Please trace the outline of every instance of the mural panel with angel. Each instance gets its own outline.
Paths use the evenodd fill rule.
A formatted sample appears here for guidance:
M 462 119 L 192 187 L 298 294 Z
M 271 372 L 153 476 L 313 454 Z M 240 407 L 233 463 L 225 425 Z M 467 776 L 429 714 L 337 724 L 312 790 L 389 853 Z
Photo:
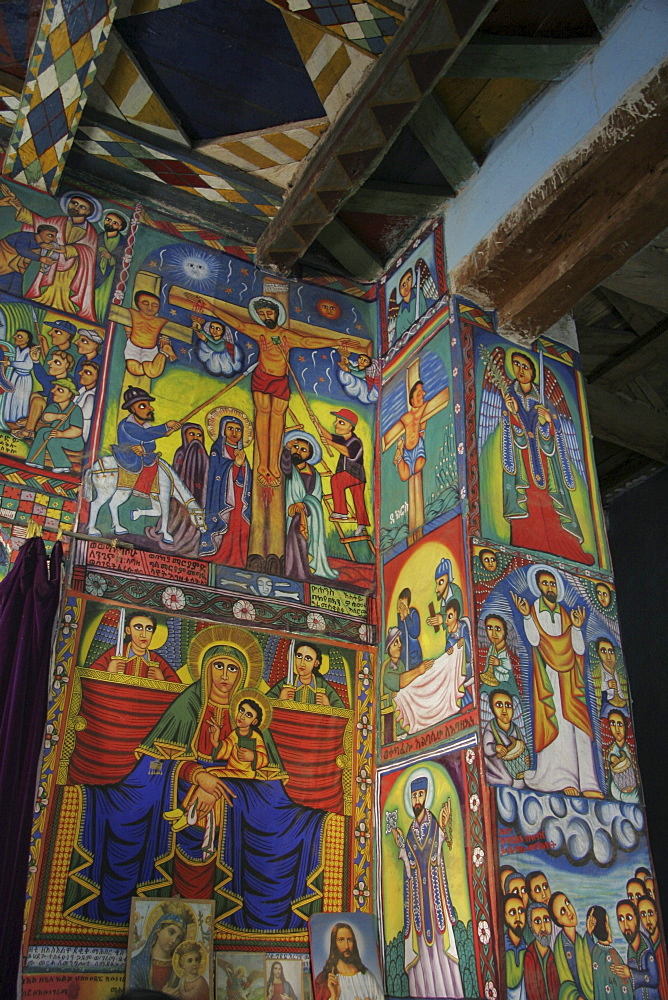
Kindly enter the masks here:
M 476 332 L 474 343 L 476 361 L 477 441 L 480 464 L 481 535 L 499 542 L 560 557 L 589 566 L 602 560 L 591 509 L 591 470 L 588 458 L 588 445 L 582 419 L 582 386 L 571 352 L 541 339 L 537 351 L 522 350 L 491 334 Z
M 408 333 L 425 313 L 446 291 L 445 269 L 441 223 L 434 223 L 431 231 L 422 240 L 416 239 L 408 252 L 398 259 L 382 280 L 380 299 L 380 324 L 383 335 L 383 347 L 402 346 L 410 340 Z
M 478 689 L 488 781 L 493 784 L 598 798 L 609 797 L 624 801 L 640 801 L 626 674 L 619 646 L 619 627 L 613 611 L 614 591 L 606 582 L 572 574 L 547 563 L 530 563 L 525 557 L 500 549 L 475 546 L 473 564 L 477 623 Z

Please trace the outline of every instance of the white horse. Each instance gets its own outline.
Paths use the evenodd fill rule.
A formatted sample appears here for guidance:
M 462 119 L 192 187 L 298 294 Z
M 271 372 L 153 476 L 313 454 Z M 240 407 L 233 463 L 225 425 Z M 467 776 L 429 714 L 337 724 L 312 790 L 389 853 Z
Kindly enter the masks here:
M 84 475 L 84 498 L 90 502 L 90 509 L 87 533 L 91 535 L 102 535 L 96 525 L 99 513 L 107 502 L 115 534 L 120 536 L 129 532 L 119 521 L 119 508 L 132 496 L 132 487 L 118 487 L 118 465 L 114 456 L 104 456 L 96 461 Z M 134 508 L 129 514 L 132 521 L 149 516 L 161 516 L 157 528 L 165 543 L 173 543 L 174 539 L 168 529 L 170 501 L 172 496 L 185 507 L 194 526 L 203 532 L 206 526 L 203 510 L 171 466 L 158 458 L 158 495 L 151 494 L 151 507 L 147 509 Z

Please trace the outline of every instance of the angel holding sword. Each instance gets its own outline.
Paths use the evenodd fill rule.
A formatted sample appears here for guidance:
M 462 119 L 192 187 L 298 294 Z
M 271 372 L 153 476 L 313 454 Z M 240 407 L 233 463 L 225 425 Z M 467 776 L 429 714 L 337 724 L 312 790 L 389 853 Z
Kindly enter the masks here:
M 499 345 L 490 350 L 483 346 L 480 352 L 485 368 L 482 388 L 478 432 L 478 446 L 481 456 L 485 447 L 499 450 L 501 460 L 503 516 L 510 524 L 510 545 L 546 552 L 590 565 L 595 558 L 581 547 L 584 539 L 572 499 L 577 487 L 576 475 L 587 478 L 575 427 L 563 392 L 553 372 L 545 366 L 541 351 L 538 366 L 530 353 L 514 349 L 507 351 Z M 514 378 L 506 374 L 509 367 Z

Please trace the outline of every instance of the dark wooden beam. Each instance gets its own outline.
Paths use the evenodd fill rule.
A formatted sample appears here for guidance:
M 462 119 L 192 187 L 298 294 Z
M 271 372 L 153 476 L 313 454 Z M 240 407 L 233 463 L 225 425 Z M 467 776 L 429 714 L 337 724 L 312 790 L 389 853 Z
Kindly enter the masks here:
M 587 386 L 587 400 L 592 432 L 595 437 L 622 447 L 664 464 L 668 462 L 668 415 L 636 401 L 631 401 L 598 385 Z
M 411 184 L 376 182 L 369 181 L 346 202 L 346 210 L 365 213 L 389 216 L 402 216 L 423 218 L 435 215 L 442 209 L 444 204 L 454 193 L 450 186 L 432 187 Z
M 450 186 L 455 189 L 468 180 L 478 170 L 478 165 L 471 151 L 459 135 L 447 115 L 440 101 L 433 93 L 424 98 L 420 106 L 412 118 L 410 128 Z
M 287 195 L 277 215 L 271 222 L 258 247 L 259 263 L 289 270 L 344 204 L 371 176 L 396 138 L 428 94 L 458 56 L 495 4 L 496 0 L 419 0 L 395 34 L 392 43 L 370 69 L 354 95 L 308 158 L 303 171 Z
M 382 262 L 336 217 L 318 234 L 318 242 L 353 276 L 361 281 L 375 281 L 379 279 L 383 272 Z
M 600 39 L 543 39 L 484 36 L 479 34 L 463 51 L 447 72 L 446 76 L 462 79 L 484 79 L 507 78 L 539 80 L 553 80 L 593 48 Z
M 668 361 L 668 316 L 664 318 L 645 334 L 609 357 L 588 374 L 587 379 L 590 384 L 601 379 L 618 384 L 629 381 L 654 366 L 662 368 Z
M 477 301 L 489 301 L 498 308 L 501 327 L 532 336 L 543 332 L 668 225 L 668 62 L 655 72 L 629 104 L 622 104 L 609 113 L 589 139 L 555 164 L 549 176 L 528 192 L 503 221 L 452 270 L 452 289 Z

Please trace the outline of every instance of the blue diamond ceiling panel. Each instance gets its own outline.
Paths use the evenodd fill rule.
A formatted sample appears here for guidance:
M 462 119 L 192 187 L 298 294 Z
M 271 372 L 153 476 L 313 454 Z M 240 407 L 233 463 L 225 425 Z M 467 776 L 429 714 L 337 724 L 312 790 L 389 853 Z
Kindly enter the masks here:
M 264 0 L 198 0 L 183 6 L 119 20 L 116 26 L 165 103 L 178 118 L 191 139 L 197 141 L 258 130 L 323 116 L 324 111 L 284 21 L 282 12 Z

